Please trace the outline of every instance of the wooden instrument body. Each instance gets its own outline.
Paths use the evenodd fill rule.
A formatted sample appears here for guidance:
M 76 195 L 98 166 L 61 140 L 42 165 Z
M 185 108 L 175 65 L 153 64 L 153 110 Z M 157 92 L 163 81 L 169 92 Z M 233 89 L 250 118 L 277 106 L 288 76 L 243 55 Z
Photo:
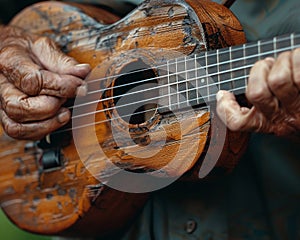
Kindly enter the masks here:
M 108 187 L 95 178 L 92 173 L 99 173 L 104 176 L 112 175 L 113 171 L 105 161 L 110 160 L 117 166 L 125 166 L 127 170 L 144 169 L 142 170 L 160 169 L 169 164 L 181 145 L 186 143 L 179 160 L 170 168 L 166 168 L 166 174 L 175 175 L 195 167 L 185 175 L 193 176 L 201 165 L 201 161 L 197 161 L 205 151 L 207 144 L 215 144 L 210 140 L 218 137 L 216 131 L 210 131 L 211 124 L 217 129 L 221 122 L 216 118 L 210 120 L 210 114 L 200 109 L 196 110 L 197 118 L 192 121 L 182 113 L 182 122 L 190 127 L 183 129 L 178 128 L 178 120 L 171 115 L 155 112 L 151 118 L 141 124 L 129 124 L 120 118 L 115 121 L 116 133 L 128 132 L 131 128 L 131 138 L 138 144 L 132 145 L 126 141 L 116 144 L 109 120 L 119 113 L 109 109 L 115 103 L 108 100 L 96 104 L 97 112 L 93 121 L 102 123 L 89 126 L 80 132 L 84 152 L 80 157 L 73 141 L 68 146 L 61 148 L 64 158 L 64 164 L 59 168 L 49 171 L 43 171 L 38 161 L 40 152 L 29 148 L 30 142 L 11 139 L 2 132 L 0 138 L 1 154 L 0 161 L 4 167 L 0 169 L 0 205 L 9 218 L 21 228 L 33 232 L 42 234 L 86 236 L 106 235 L 127 226 L 144 204 L 148 195 L 121 192 Z M 109 88 L 115 84 L 116 79 L 107 77 L 118 75 L 129 65 L 142 59 L 149 67 L 156 66 L 169 59 L 180 56 L 188 56 L 194 53 L 243 43 L 245 39 L 240 24 L 228 9 L 213 2 L 189 0 L 185 1 L 151 0 L 145 2 L 124 18 L 120 20 L 111 13 L 91 7 L 76 5 L 72 6 L 57 2 L 44 2 L 29 7 L 14 18 L 11 24 L 22 28 L 32 33 L 52 38 L 66 53 L 82 63 L 89 63 L 94 69 L 87 81 L 92 81 L 96 78 L 108 78 L 101 82 L 101 89 Z M 227 132 L 225 145 L 217 166 L 228 169 L 233 167 L 245 146 L 247 134 Z M 148 136 L 148 132 L 152 132 L 151 139 L 159 142 L 162 135 L 168 141 L 159 152 L 153 156 L 140 158 L 132 157 Z M 95 151 L 100 145 L 105 155 L 95 156 Z M 85 111 L 90 112 L 95 111 L 94 106 L 86 106 Z M 196 134 L 200 140 L 195 145 L 191 144 Z M 98 142 L 91 138 L 89 132 L 95 132 Z M 152 150 L 148 148 L 141 154 L 146 156 Z M 107 91 L 106 97 L 113 96 L 113 92 Z M 190 161 L 186 161 L 190 156 L 194 156 Z M 78 123 L 84 125 L 86 120 Z M 166 137 L 162 132 L 166 131 Z

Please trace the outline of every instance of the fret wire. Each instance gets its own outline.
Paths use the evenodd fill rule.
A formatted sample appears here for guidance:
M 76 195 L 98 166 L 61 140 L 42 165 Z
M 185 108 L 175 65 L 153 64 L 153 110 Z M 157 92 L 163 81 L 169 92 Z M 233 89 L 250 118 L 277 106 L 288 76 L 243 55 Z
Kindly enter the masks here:
M 291 34 L 290 41 L 291 39 L 291 47 L 294 47 L 295 43 L 294 42 L 295 34 L 293 34 L 295 33 Z
M 199 85 L 198 80 L 199 82 L 198 77 L 198 71 L 197 62 L 197 58 L 195 54 L 194 56 L 194 60 L 195 70 L 196 86 L 196 91 L 197 103 L 198 105 L 200 101 L 199 98 L 199 93 L 198 88 L 199 90 Z
M 261 43 L 260 39 L 257 43 L 258 53 L 258 60 L 261 60 Z
M 230 67 L 230 72 L 231 86 L 232 90 L 235 86 L 235 84 L 233 80 L 232 82 L 233 78 L 233 72 L 232 57 L 232 48 L 230 45 L 229 49 L 229 53 Z
M 220 59 L 219 53 L 220 55 L 219 49 L 217 49 L 216 54 L 217 60 L 217 64 L 216 62 L 217 66 L 217 72 L 218 86 L 219 88 L 217 89 L 221 90 L 221 86 L 220 75 L 220 66 L 219 61 L 220 63 L 219 59 Z
M 209 84 L 209 77 L 210 73 L 209 75 L 208 62 L 208 55 L 206 51 L 205 53 L 205 59 L 206 65 L 205 63 L 206 67 L 206 74 L 207 72 L 206 77 L 206 84 L 208 99 L 209 102 L 210 100 L 210 96 L 209 98 L 210 93 Z
M 275 36 L 273 39 L 273 43 L 274 57 L 277 58 L 277 51 L 276 53 L 277 49 L 277 45 L 276 47 L 277 43 L 277 39 Z
M 179 87 L 179 83 L 178 70 L 178 62 L 176 57 L 175 62 L 175 70 L 176 78 L 177 90 L 177 105 L 178 109 L 180 109 L 180 105 L 179 101 L 180 101 L 179 97 L 179 93 L 178 92 L 180 91 Z
M 168 87 L 168 93 L 169 97 L 168 95 L 169 101 L 169 108 L 171 111 L 171 97 L 170 93 L 171 95 L 171 91 L 170 87 L 171 89 L 170 80 L 170 62 L 168 59 L 167 64 L 167 73 Z
M 185 83 L 186 87 L 186 96 L 187 106 L 189 106 L 189 94 L 188 81 L 189 77 L 188 79 L 187 63 L 187 58 L 185 55 L 185 71 L 186 71 L 185 75 L 186 79 Z
M 245 46 L 247 45 L 243 44 L 243 52 L 244 60 L 243 58 L 244 66 L 246 66 L 246 50 Z M 244 81 L 245 86 L 247 86 L 247 79 L 245 76 Z M 244 70 L 244 76 L 248 75 L 247 74 L 246 70 L 248 69 L 246 67 Z

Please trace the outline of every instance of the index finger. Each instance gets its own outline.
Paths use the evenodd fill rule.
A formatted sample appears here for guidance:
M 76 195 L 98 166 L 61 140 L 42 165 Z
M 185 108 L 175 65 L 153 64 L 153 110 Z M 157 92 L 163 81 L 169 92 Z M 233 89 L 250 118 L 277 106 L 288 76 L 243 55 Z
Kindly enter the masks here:
M 33 58 L 23 49 L 19 46 L 14 45 L 3 48 L 0 55 L 0 69 L 10 82 L 14 84 L 17 88 L 26 94 L 32 96 L 43 94 L 66 98 L 70 98 L 75 97 L 78 93 L 85 96 L 86 90 L 86 86 L 82 78 L 71 74 L 56 73 L 46 69 L 34 62 Z M 89 66 L 84 64 L 74 65 L 73 68 L 80 72 L 83 76 L 89 72 Z
M 220 90 L 217 94 L 217 111 L 218 115 L 223 122 L 230 130 L 235 131 L 261 131 L 263 126 L 264 119 L 262 115 L 253 107 L 250 109 L 245 107 L 241 107 L 236 100 L 235 96 L 231 93 L 226 91 Z

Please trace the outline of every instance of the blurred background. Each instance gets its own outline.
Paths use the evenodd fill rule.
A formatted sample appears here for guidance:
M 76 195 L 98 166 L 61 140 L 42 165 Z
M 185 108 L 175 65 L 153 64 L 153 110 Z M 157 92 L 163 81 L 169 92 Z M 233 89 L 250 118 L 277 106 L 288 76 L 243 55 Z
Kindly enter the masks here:
M 5 240 L 29 240 L 27 239 L 34 240 L 49 240 L 52 238 L 48 237 L 45 237 L 28 233 L 19 229 L 9 221 L 1 209 L 0 212 L 0 239 Z

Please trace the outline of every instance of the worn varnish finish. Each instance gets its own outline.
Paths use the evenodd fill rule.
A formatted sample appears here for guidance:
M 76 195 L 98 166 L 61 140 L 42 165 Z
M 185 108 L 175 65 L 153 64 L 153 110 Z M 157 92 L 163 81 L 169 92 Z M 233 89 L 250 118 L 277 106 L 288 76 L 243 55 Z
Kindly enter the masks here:
M 80 160 L 73 142 L 62 150 L 64 157 L 64 165 L 56 170 L 47 172 L 42 170 L 37 162 L 40 153 L 32 150 L 25 151 L 25 145 L 30 142 L 11 140 L 2 131 L 0 142 L 2 167 L 0 171 L 0 205 L 10 219 L 23 229 L 41 234 L 84 235 L 105 235 L 121 229 L 127 225 L 141 208 L 147 198 L 147 194 L 132 194 L 119 192 L 107 187 L 94 178 L 84 165 L 88 165 L 94 171 L 105 177 L 111 175 L 113 171 L 106 163 L 105 157 L 98 159 L 93 159 L 95 149 L 101 147 L 117 166 L 123 166 L 127 169 L 148 171 L 158 169 L 167 165 L 184 142 L 192 143 L 195 133 L 201 140 L 198 145 L 189 144 L 178 162 L 170 168 L 165 168 L 165 175 L 175 175 L 196 166 L 186 174 L 187 178 L 193 177 L 201 165 L 201 154 L 206 148 L 207 144 L 216 144 L 214 140 L 208 141 L 219 136 L 211 136 L 209 113 L 199 108 L 196 119 L 192 121 L 183 112 L 181 121 L 189 123 L 189 127 L 180 132 L 177 121 L 172 116 L 156 112 L 152 118 L 139 125 L 130 124 L 131 136 L 140 146 L 147 142 L 148 129 L 152 130 L 152 138 L 159 142 L 162 137 L 161 131 L 165 129 L 167 133 L 167 143 L 159 153 L 150 158 L 141 158 L 131 157 L 131 153 L 135 153 L 137 146 L 127 142 L 115 143 L 110 126 L 107 122 L 88 127 L 80 133 L 85 147 L 84 157 Z M 81 62 L 90 64 L 94 69 L 87 81 L 98 78 L 117 75 L 127 66 L 141 59 L 149 66 L 156 66 L 168 59 L 184 55 L 188 56 L 194 53 L 243 43 L 245 39 L 240 24 L 228 9 L 213 2 L 192 0 L 182 1 L 153 0 L 146 1 L 126 17 L 113 24 L 118 18 L 112 14 L 92 7 L 72 6 L 57 2 L 41 3 L 28 8 L 15 17 L 11 23 L 33 33 L 50 37 L 68 54 Z M 228 132 L 225 147 L 217 166 L 226 169 L 232 169 L 245 145 L 246 135 Z M 97 105 L 97 110 L 108 109 L 95 115 L 96 121 L 104 121 L 119 113 L 110 108 L 115 102 L 108 100 Z M 128 131 L 128 124 L 122 119 L 113 120 L 119 132 Z M 116 79 L 112 78 L 101 82 L 101 89 L 115 85 Z M 91 140 L 88 132 L 93 131 L 95 126 L 98 143 Z M 218 128 L 220 121 L 214 117 L 212 127 Z M 192 159 L 192 164 L 185 161 L 196 152 L 196 156 Z M 106 97 L 112 96 L 113 91 L 106 91 Z M 88 106 L 85 111 L 93 111 Z M 196 132 L 198 126 L 202 132 Z M 141 154 L 147 155 L 147 151 Z

